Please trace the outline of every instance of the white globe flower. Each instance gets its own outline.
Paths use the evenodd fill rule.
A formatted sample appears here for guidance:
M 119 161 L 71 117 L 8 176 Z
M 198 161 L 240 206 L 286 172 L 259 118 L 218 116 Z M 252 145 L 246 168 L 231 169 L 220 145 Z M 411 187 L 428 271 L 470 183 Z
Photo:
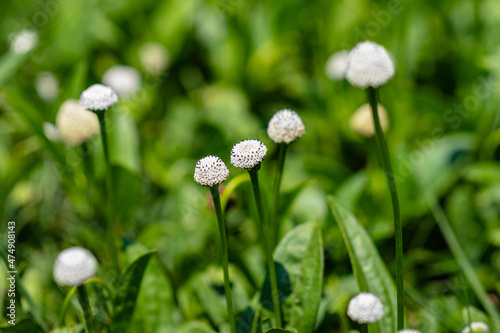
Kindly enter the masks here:
M 53 271 L 53 277 L 57 284 L 70 287 L 79 286 L 89 279 L 95 276 L 98 266 L 97 260 L 91 252 L 80 247 L 71 247 L 59 253 L 54 264 Z
M 167 68 L 169 61 L 169 55 L 167 49 L 162 45 L 158 43 L 154 42 L 150 42 L 141 46 L 139 53 L 139 59 L 143 68 L 150 73 L 157 74 L 163 71 Z
M 213 187 L 211 186 L 217 185 L 223 182 L 229 175 L 229 171 L 224 162 L 217 156 L 209 155 L 199 160 L 196 165 L 195 170 L 194 177 L 195 181 L 201 185 Z
M 355 46 L 350 53 L 349 62 L 346 73 L 347 80 L 354 86 L 362 88 L 372 87 L 376 88 L 388 82 L 395 75 L 395 68 L 392 60 L 385 48 L 371 41 L 364 41 Z
M 382 303 L 378 297 L 371 293 L 366 292 L 362 292 L 351 299 L 348 305 L 347 314 L 351 320 L 360 323 L 364 324 L 369 323 L 374 323 L 378 321 L 383 317 L 384 313 L 384 307 Z
M 345 75 L 347 70 L 350 52 L 347 50 L 341 50 L 336 52 L 330 56 L 326 63 L 325 68 L 325 74 L 330 80 L 335 81 L 339 81 L 345 78 Z
M 486 323 L 482 322 L 474 322 L 469 326 L 465 327 L 462 331 L 462 333 L 485 333 L 490 332 L 489 327 Z M 472 327 L 472 332 L 471 330 Z
M 49 102 L 54 100 L 58 96 L 59 92 L 59 83 L 57 79 L 53 73 L 49 72 L 40 72 L 36 75 L 35 82 L 35 87 L 38 94 L 43 100 Z
M 288 144 L 300 137 L 305 133 L 305 128 L 303 123 L 299 115 L 295 112 L 286 108 L 275 113 L 271 119 L 268 125 L 267 132 L 269 137 L 276 143 L 286 143 Z
M 100 131 L 100 126 L 96 114 L 83 108 L 76 100 L 66 100 L 61 106 L 56 117 L 56 126 L 64 142 L 69 145 L 72 146 L 80 144 L 88 140 Z
M 107 69 L 103 75 L 102 80 L 103 83 L 108 86 L 115 90 L 118 95 L 126 97 L 135 94 L 140 88 L 142 79 L 140 72 L 136 69 L 132 67 L 120 65 L 116 65 Z
M 357 133 L 365 137 L 369 138 L 375 136 L 375 130 L 373 116 L 370 104 L 364 104 L 355 111 L 351 117 L 349 121 L 349 125 L 352 130 Z M 380 124 L 383 132 L 387 131 L 389 127 L 389 120 L 387 112 L 382 105 L 378 104 L 377 110 L 378 112 Z
M 29 30 L 22 30 L 12 35 L 11 39 L 10 48 L 11 51 L 17 54 L 24 54 L 30 51 L 35 47 L 38 42 L 38 35 L 35 31 Z
M 118 101 L 118 97 L 113 89 L 107 86 L 100 84 L 94 84 L 84 91 L 82 93 L 80 97 L 80 105 L 88 110 L 95 111 L 103 111 L 108 109 L 114 104 Z
M 244 140 L 234 145 L 231 151 L 231 164 L 237 167 L 244 169 L 250 169 L 256 166 L 262 162 L 265 155 L 267 151 L 267 147 L 259 140 Z

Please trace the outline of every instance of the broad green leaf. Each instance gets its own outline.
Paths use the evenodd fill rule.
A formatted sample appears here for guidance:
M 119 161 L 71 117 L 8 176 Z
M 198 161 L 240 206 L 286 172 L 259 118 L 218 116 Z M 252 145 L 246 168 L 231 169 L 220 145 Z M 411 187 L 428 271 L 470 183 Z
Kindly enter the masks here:
M 289 283 L 291 288 L 291 292 L 284 302 L 283 309 L 285 320 L 290 327 L 296 328 L 298 332 L 304 333 L 313 332 L 315 325 L 318 310 L 321 298 L 324 264 L 322 239 L 319 225 L 314 222 L 309 222 L 297 226 L 285 235 L 276 248 L 274 255 L 277 271 L 278 284 L 282 286 Z M 265 294 L 265 286 L 262 293 Z M 283 292 L 282 287 L 279 291 Z
M 118 285 L 114 302 L 114 308 L 113 325 L 116 331 L 126 331 L 129 327 L 129 323 L 132 318 L 133 313 L 143 276 L 147 266 L 152 256 L 158 251 L 152 250 L 142 255 L 129 265 L 126 271 L 120 279 Z
M 131 217 L 133 213 L 140 203 L 142 195 L 141 165 L 139 153 L 139 136 L 136 124 L 132 116 L 126 113 L 112 111 L 110 113 L 108 130 L 110 139 L 110 157 L 113 165 L 114 209 L 122 222 L 127 222 Z
M 337 199 L 329 195 L 328 200 L 333 214 L 342 232 L 352 265 L 354 274 L 357 280 L 360 291 L 367 291 L 377 295 L 385 306 L 386 314 L 378 323 L 370 326 L 370 332 L 375 332 L 388 333 L 395 332 L 397 313 L 396 291 L 394 283 L 390 275 L 375 246 L 366 231 L 353 215 L 343 207 L 339 205 Z

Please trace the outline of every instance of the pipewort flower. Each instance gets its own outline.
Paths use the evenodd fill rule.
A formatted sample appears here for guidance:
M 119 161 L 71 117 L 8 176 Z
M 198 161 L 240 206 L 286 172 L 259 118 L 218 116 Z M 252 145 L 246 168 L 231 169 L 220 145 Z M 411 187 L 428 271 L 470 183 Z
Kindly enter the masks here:
M 209 187 L 217 217 L 218 222 L 221 248 L 222 258 L 222 262 L 224 277 L 224 283 L 226 302 L 230 324 L 231 333 L 236 333 L 236 323 L 233 308 L 233 304 L 228 265 L 228 254 L 226 230 L 226 225 L 224 216 L 222 210 L 219 191 L 219 184 L 221 183 L 228 177 L 229 173 L 228 169 L 223 161 L 218 156 L 209 155 L 199 160 L 195 167 L 194 180 L 201 185 Z
M 490 332 L 489 327 L 486 323 L 482 322 L 474 322 L 470 324 L 470 326 L 465 327 L 462 331 L 462 333 L 486 333 Z
M 102 78 L 102 82 L 106 85 L 110 87 L 120 96 L 127 97 L 133 95 L 139 91 L 141 84 L 142 79 L 140 72 L 136 69 L 132 67 L 121 65 L 116 65 L 107 69 L 104 73 Z
M 87 141 L 95 135 L 99 133 L 99 122 L 97 116 L 92 112 L 85 109 L 75 100 L 70 99 L 64 102 L 59 109 L 56 118 L 56 126 L 64 142 L 71 147 Z
M 369 104 L 364 104 L 355 111 L 351 117 L 349 121 L 349 125 L 352 130 L 357 133 L 364 137 L 369 138 L 375 136 L 375 131 L 371 108 Z M 383 132 L 387 131 L 389 127 L 389 120 L 387 112 L 384 107 L 380 104 L 377 105 L 378 113 L 381 127 Z
M 357 295 L 350 300 L 347 310 L 347 314 L 350 319 L 361 324 L 374 323 L 378 321 L 383 317 L 384 313 L 384 307 L 382 303 L 378 297 L 371 293 L 366 292 L 362 292 Z
M 346 75 L 346 79 L 354 86 L 361 88 L 371 87 L 376 88 L 388 82 L 395 75 L 395 69 L 393 61 L 384 47 L 371 41 L 365 41 L 356 45 L 350 52 Z
M 340 50 L 331 55 L 328 59 L 325 65 L 325 74 L 330 80 L 335 81 L 339 81 L 344 79 L 346 74 L 349 58 L 350 51 L 346 50 Z

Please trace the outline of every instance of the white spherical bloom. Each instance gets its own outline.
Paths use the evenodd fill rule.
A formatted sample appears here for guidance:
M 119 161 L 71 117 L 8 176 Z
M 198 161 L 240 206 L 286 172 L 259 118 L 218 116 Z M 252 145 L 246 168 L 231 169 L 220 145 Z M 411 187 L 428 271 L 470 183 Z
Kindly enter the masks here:
M 59 253 L 54 264 L 53 271 L 53 277 L 57 284 L 72 287 L 81 285 L 89 279 L 95 276 L 98 266 L 97 260 L 91 252 L 80 247 L 71 247 Z
M 474 322 L 469 326 L 465 327 L 462 331 L 462 333 L 485 333 L 489 332 L 489 327 L 486 323 L 482 322 Z M 472 327 L 472 332 L 471 330 Z
M 100 84 L 94 84 L 84 91 L 82 93 L 80 97 L 80 105 L 88 110 L 95 111 L 101 110 L 102 111 L 109 109 L 110 107 L 118 101 L 118 97 L 113 89 L 107 86 Z
M 18 54 L 22 54 L 26 53 L 30 51 L 35 47 L 38 42 L 38 35 L 35 31 L 29 30 L 22 30 L 12 35 L 11 39 L 10 48 L 11 51 Z
M 43 125 L 43 130 L 46 137 L 50 140 L 54 142 L 59 142 L 61 141 L 61 137 L 59 131 L 56 126 L 48 122 L 44 122 Z
M 76 100 L 66 100 L 61 106 L 56 117 L 56 126 L 64 142 L 71 146 L 83 143 L 99 132 L 100 128 L 99 122 L 96 114 L 83 108 Z
M 36 75 L 35 82 L 35 87 L 38 94 L 42 99 L 49 102 L 54 100 L 58 96 L 59 92 L 59 83 L 57 79 L 53 73 L 49 72 L 40 72 Z
M 351 117 L 349 121 L 349 125 L 352 130 L 357 133 L 365 137 L 369 138 L 375 136 L 375 130 L 373 116 L 371 108 L 369 104 L 364 104 L 355 111 Z M 387 131 L 389 127 L 389 120 L 387 112 L 382 105 L 378 104 L 377 110 L 378 112 L 380 124 L 383 132 Z
M 347 314 L 351 320 L 362 324 L 367 323 L 372 323 L 376 322 L 382 318 L 384 314 L 384 308 L 382 303 L 378 297 L 371 293 L 366 292 L 362 292 L 351 299 L 348 305 Z
M 303 123 L 299 115 L 295 112 L 286 108 L 275 113 L 271 119 L 268 125 L 267 132 L 268 136 L 276 143 L 283 143 L 283 142 L 288 144 L 300 137 L 305 133 L 305 128 Z
M 345 76 L 348 64 L 349 56 L 350 52 L 347 50 L 341 50 L 331 55 L 327 61 L 325 68 L 325 75 L 331 80 L 335 81 L 339 81 L 345 78 Z
M 384 47 L 373 42 L 369 41 L 364 41 L 355 46 L 350 53 L 348 67 L 346 73 L 347 80 L 354 86 L 362 88 L 372 87 L 376 88 L 388 82 L 395 75 L 395 69 L 393 61 Z
M 421 333 L 420 331 L 412 329 L 407 329 L 403 330 L 397 331 L 397 333 Z
M 168 65 L 169 61 L 169 55 L 167 49 L 162 45 L 158 43 L 154 42 L 150 42 L 141 46 L 139 53 L 139 57 L 141 64 L 146 71 L 156 74 L 161 72 L 165 70 Z
M 217 156 L 209 155 L 199 160 L 196 165 L 195 170 L 194 177 L 195 181 L 201 185 L 208 186 L 212 187 L 221 183 L 229 176 L 229 171 L 224 162 Z
M 132 67 L 120 65 L 115 65 L 106 70 L 102 78 L 102 82 L 116 91 L 117 94 L 121 96 L 128 96 L 132 95 L 137 92 L 140 88 L 142 80 L 140 72 L 136 69 Z
M 244 140 L 234 145 L 231 151 L 231 164 L 237 167 L 245 169 L 249 169 L 254 167 L 261 163 L 267 151 L 267 147 L 259 140 Z

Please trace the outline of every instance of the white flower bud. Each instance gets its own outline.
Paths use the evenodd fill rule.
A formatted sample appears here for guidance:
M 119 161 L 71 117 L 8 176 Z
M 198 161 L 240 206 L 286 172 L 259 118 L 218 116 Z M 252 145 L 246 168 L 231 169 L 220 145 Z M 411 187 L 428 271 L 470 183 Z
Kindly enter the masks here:
M 345 78 L 345 76 L 348 65 L 349 56 L 350 52 L 347 50 L 341 50 L 336 52 L 330 56 L 326 63 L 325 68 L 325 74 L 330 80 L 335 81 L 339 81 Z
M 169 56 L 168 52 L 164 46 L 158 43 L 154 42 L 150 42 L 141 46 L 139 53 L 139 57 L 142 67 L 147 71 L 154 74 L 157 74 L 165 70 L 168 65 L 169 61 Z
M 126 97 L 132 95 L 138 91 L 139 91 L 141 83 L 141 76 L 140 72 L 136 69 L 132 67 L 120 65 L 116 65 L 107 69 L 103 75 L 102 80 L 103 83 L 108 86 L 115 90 L 118 95 Z
M 244 140 L 234 145 L 231 151 L 231 164 L 237 167 L 244 169 L 249 169 L 254 167 L 261 163 L 267 151 L 267 147 L 259 140 Z
M 59 92 L 59 83 L 57 79 L 53 73 L 49 72 L 40 72 L 36 75 L 35 82 L 35 87 L 38 94 L 43 100 L 49 102 L 54 100 L 58 96 Z
M 350 52 L 348 68 L 347 67 L 346 76 L 347 80 L 354 86 L 362 88 L 372 87 L 376 88 L 388 82 L 395 75 L 395 68 L 392 60 L 385 48 L 371 41 L 365 41 L 356 45 Z
M 96 114 L 83 108 L 76 100 L 66 100 L 61 106 L 56 117 L 56 125 L 61 137 L 65 143 L 71 146 L 83 143 L 99 132 L 100 128 L 99 122 Z
M 38 42 L 38 35 L 35 31 L 29 30 L 22 30 L 12 35 L 11 39 L 10 48 L 11 51 L 17 54 L 24 54 L 30 51 L 35 47 Z
M 351 320 L 362 324 L 369 323 L 374 323 L 378 321 L 383 317 L 384 313 L 384 307 L 382 303 L 378 297 L 371 293 L 366 292 L 362 292 L 351 299 L 348 305 L 347 314 Z
M 199 160 L 196 165 L 195 170 L 194 177 L 195 181 L 201 185 L 208 186 L 212 187 L 221 183 L 229 176 L 229 171 L 224 162 L 217 156 L 209 155 Z
M 355 111 L 351 117 L 349 121 L 349 125 L 352 130 L 357 133 L 365 137 L 369 138 L 375 136 L 375 130 L 373 116 L 370 104 L 364 104 Z M 380 124 L 383 132 L 387 131 L 389 127 L 389 120 L 387 112 L 382 105 L 378 104 L 377 110 L 378 112 Z
M 107 86 L 100 84 L 94 84 L 84 91 L 82 93 L 80 97 L 80 105 L 88 110 L 95 111 L 103 111 L 108 109 L 114 104 L 118 101 L 118 97 L 113 89 Z
M 286 143 L 288 144 L 300 137 L 305 133 L 305 128 L 303 123 L 299 115 L 295 112 L 286 108 L 275 113 L 271 119 L 268 125 L 267 132 L 269 137 L 276 143 Z
M 95 276 L 98 266 L 97 261 L 93 254 L 89 251 L 80 247 L 71 247 L 59 253 L 54 264 L 53 271 L 54 280 L 55 280 L 57 284 L 72 287 L 81 285 L 89 279 Z
M 62 138 L 56 126 L 51 123 L 47 122 L 44 122 L 43 125 L 43 130 L 46 137 L 50 140 L 54 142 L 60 142 Z
M 462 331 L 462 333 L 485 333 L 489 332 L 489 327 L 486 323 L 482 322 L 474 322 L 469 326 L 465 327 Z M 472 332 L 471 330 L 472 327 Z

